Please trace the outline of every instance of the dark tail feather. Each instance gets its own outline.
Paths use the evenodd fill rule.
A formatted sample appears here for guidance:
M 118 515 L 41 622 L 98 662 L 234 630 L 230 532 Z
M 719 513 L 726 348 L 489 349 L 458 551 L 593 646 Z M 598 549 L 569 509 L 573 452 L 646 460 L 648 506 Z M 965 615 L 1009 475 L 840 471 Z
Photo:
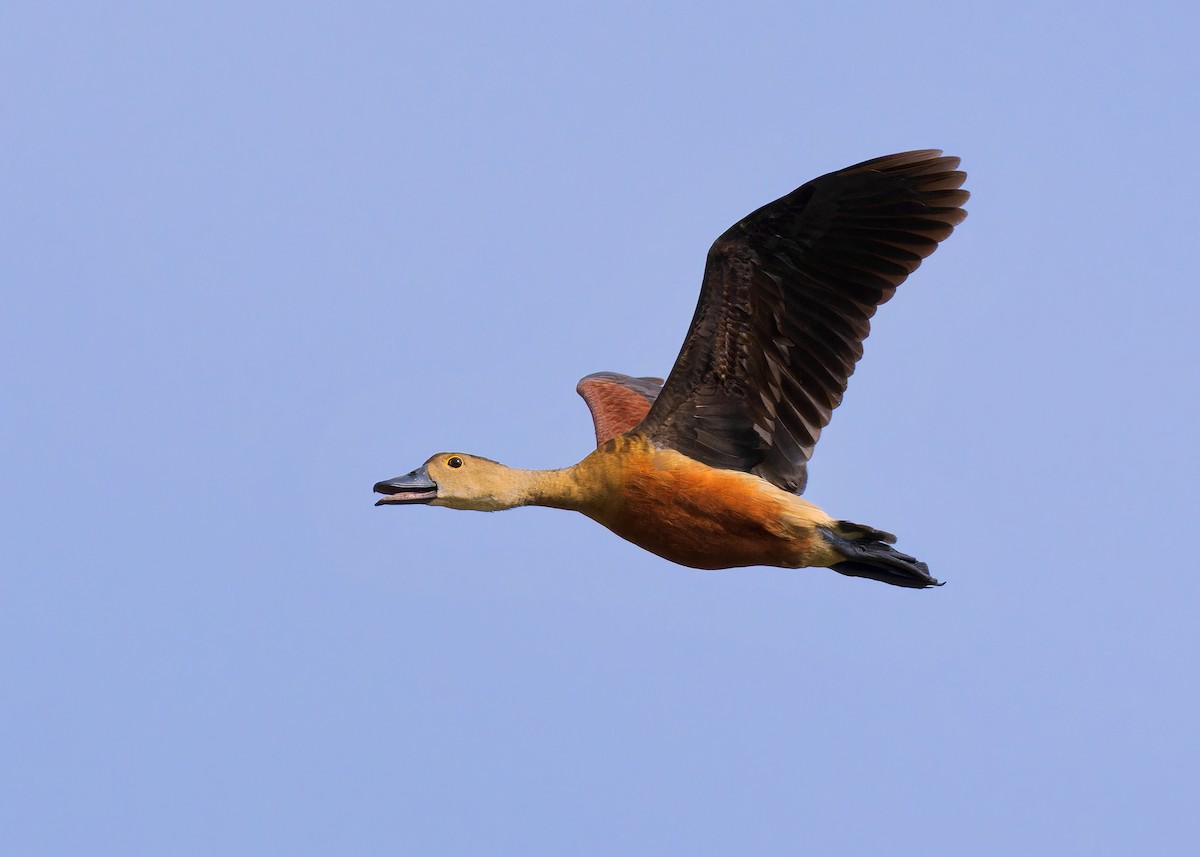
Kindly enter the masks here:
M 837 530 L 821 527 L 822 536 L 847 560 L 831 565 L 832 569 L 844 575 L 867 578 L 898 586 L 913 588 L 925 588 L 942 584 L 930 575 L 927 565 L 906 554 L 897 551 L 886 542 L 895 540 L 895 536 L 860 525 L 840 521 L 835 524 Z

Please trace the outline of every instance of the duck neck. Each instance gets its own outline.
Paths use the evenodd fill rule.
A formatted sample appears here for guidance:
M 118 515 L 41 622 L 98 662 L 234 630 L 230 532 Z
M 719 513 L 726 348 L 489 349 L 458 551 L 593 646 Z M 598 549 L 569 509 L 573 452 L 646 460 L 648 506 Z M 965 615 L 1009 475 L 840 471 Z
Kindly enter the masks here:
M 539 506 L 580 511 L 586 506 L 589 494 L 576 466 L 555 470 L 514 470 L 513 488 L 514 486 L 513 506 Z

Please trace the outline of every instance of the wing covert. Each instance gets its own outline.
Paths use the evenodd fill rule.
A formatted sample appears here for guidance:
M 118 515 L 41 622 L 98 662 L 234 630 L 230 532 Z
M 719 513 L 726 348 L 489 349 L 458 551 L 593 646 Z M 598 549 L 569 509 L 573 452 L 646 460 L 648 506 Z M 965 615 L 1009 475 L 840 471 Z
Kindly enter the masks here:
M 601 372 L 589 375 L 580 380 L 576 389 L 587 405 L 592 415 L 596 434 L 597 446 L 618 435 L 635 428 L 647 414 L 663 385 L 663 379 L 651 377 L 634 377 L 612 372 Z

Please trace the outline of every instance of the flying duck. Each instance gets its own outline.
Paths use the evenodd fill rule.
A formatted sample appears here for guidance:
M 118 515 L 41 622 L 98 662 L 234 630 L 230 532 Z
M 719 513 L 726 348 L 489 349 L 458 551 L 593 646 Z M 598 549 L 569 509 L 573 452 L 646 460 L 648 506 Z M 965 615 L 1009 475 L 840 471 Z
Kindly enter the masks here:
M 806 464 L 860 357 L 873 313 L 966 216 L 959 159 L 932 149 L 883 156 L 821 176 L 746 216 L 715 240 L 709 251 L 698 304 L 678 359 L 665 380 L 603 372 L 584 377 L 577 386 L 593 417 L 597 447 L 578 464 L 559 470 L 520 470 L 462 452 L 437 453 L 411 473 L 375 484 L 379 505 L 426 504 L 485 512 L 533 504 L 581 512 L 630 542 L 675 563 L 703 570 L 750 566 L 827 567 L 843 574 L 916 589 L 939 585 L 924 563 L 892 547 L 897 537 L 881 530 L 834 518 L 800 496 L 806 485 Z

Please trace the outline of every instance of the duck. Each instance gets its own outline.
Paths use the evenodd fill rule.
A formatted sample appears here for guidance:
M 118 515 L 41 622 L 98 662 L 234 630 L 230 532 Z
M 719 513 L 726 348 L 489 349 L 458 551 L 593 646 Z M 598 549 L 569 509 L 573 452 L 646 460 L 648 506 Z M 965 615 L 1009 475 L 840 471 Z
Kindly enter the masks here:
M 379 506 L 427 505 L 486 512 L 537 505 L 582 513 L 624 539 L 670 562 L 703 571 L 746 567 L 827 568 L 844 575 L 917 589 L 941 585 L 925 563 L 894 548 L 897 537 L 880 529 L 835 518 L 804 497 L 809 459 L 861 356 L 873 314 L 966 217 L 961 160 L 930 148 L 871 159 L 816 178 L 742 218 L 717 238 L 708 252 L 698 303 L 677 360 L 665 379 L 601 372 L 586 376 L 576 385 L 593 418 L 596 447 L 572 467 L 526 471 L 463 452 L 439 452 L 405 475 L 374 484 Z

